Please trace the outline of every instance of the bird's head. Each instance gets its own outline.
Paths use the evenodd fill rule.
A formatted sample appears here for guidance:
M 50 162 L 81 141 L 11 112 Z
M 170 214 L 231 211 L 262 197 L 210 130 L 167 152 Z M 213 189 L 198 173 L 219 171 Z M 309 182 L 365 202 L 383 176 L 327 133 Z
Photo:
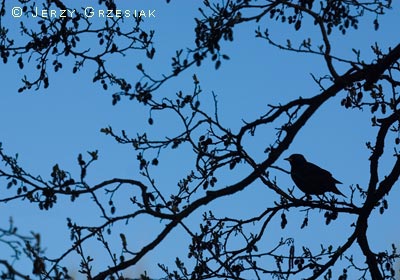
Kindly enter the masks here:
M 291 155 L 287 158 L 283 159 L 289 161 L 289 163 L 293 164 L 297 165 L 295 164 L 300 164 L 306 162 L 306 160 L 304 156 L 300 154 L 293 154 Z

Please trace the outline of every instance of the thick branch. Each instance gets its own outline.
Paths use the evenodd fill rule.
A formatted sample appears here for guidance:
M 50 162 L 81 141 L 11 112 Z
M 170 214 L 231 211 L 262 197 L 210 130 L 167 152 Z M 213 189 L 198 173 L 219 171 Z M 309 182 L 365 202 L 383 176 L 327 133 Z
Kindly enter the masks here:
M 395 48 L 388 53 L 385 57 L 381 59 L 375 64 L 368 66 L 365 71 L 366 71 L 366 81 L 364 85 L 364 89 L 366 90 L 370 90 L 371 89 L 373 84 L 377 82 L 381 77 L 381 76 L 385 71 L 391 67 L 391 65 L 400 59 L 400 44 L 398 44 Z

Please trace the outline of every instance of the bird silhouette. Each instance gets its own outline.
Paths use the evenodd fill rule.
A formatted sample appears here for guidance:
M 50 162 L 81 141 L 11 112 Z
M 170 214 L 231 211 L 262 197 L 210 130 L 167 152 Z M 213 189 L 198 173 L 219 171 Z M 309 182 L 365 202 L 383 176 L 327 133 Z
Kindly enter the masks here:
M 307 161 L 303 155 L 299 154 L 293 154 L 284 160 L 288 160 L 291 166 L 291 170 L 290 174 L 292 179 L 298 188 L 307 195 L 323 195 L 327 192 L 332 192 L 339 195 L 346 197 L 344 194 L 337 189 L 336 184 L 342 184 L 341 182 L 335 179 L 329 171 L 325 170 L 314 164 Z

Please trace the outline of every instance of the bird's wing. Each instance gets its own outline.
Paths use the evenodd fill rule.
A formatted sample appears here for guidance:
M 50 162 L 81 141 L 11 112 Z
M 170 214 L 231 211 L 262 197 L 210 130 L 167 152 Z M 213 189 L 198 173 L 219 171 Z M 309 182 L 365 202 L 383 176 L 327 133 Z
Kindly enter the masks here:
M 315 174 L 324 174 L 326 176 L 332 176 L 332 174 L 328 171 L 312 163 L 308 162 L 307 161 L 307 165 L 305 169 L 306 170 L 310 173 Z
M 330 172 L 312 163 L 308 162 L 307 163 L 308 167 L 304 169 L 306 169 L 309 176 L 312 176 L 318 173 L 321 178 L 330 178 L 332 179 L 334 183 L 341 184 L 343 184 L 342 183 L 334 178 Z

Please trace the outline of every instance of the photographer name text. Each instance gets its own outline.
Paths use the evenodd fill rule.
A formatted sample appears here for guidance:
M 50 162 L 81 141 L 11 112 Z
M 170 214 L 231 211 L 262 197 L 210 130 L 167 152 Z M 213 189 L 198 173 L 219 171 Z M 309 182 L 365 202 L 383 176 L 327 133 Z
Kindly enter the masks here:
M 113 10 L 101 9 L 97 9 L 93 7 L 84 7 L 83 10 L 83 16 L 90 18 L 98 17 L 99 18 L 156 18 L 156 9 L 139 10 L 141 9 L 119 9 Z M 32 18 L 61 18 L 74 17 L 77 13 L 75 9 L 41 9 L 36 6 L 31 14 Z M 16 18 L 21 17 L 23 13 L 22 8 L 18 7 L 13 7 L 12 12 L 12 16 Z

